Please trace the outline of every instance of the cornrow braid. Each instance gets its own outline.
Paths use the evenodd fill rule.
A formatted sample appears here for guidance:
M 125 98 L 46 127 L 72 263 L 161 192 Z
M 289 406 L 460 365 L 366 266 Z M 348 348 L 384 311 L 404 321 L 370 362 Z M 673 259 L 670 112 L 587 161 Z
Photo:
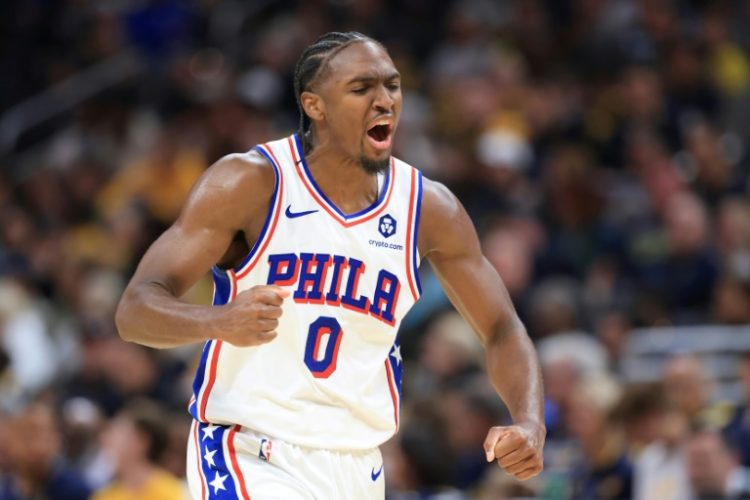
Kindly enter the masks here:
M 319 38 L 312 44 L 305 49 L 296 64 L 294 75 L 294 90 L 300 116 L 299 127 L 297 133 L 302 143 L 304 152 L 308 153 L 312 148 L 312 144 L 308 136 L 310 121 L 303 108 L 301 101 L 302 92 L 307 91 L 320 75 L 332 57 L 352 43 L 373 42 L 382 46 L 380 43 L 359 32 L 329 32 Z

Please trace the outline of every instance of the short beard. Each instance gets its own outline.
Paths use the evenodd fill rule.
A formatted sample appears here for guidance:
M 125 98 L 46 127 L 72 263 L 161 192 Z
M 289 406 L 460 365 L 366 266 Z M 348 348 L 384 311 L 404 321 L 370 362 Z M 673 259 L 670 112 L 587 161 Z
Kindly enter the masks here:
M 389 166 L 390 158 L 387 158 L 383 160 L 372 160 L 365 157 L 361 157 L 359 162 L 363 169 L 370 175 L 374 175 L 386 172 Z

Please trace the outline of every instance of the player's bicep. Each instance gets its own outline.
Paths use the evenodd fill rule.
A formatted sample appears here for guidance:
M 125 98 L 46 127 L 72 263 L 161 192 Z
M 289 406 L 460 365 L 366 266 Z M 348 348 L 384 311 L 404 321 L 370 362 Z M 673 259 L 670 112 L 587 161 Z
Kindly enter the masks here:
M 130 283 L 137 284 L 151 283 L 163 285 L 176 297 L 181 296 L 221 257 L 231 241 L 233 233 L 225 228 L 193 226 L 187 226 L 178 222 L 161 235 L 151 246 L 144 255 Z
M 219 161 L 200 178 L 192 190 L 176 222 L 154 242 L 143 257 L 131 282 L 133 284 L 155 283 L 165 287 L 175 296 L 181 296 L 224 255 L 236 233 L 245 227 L 249 218 L 256 215 L 254 210 L 264 208 L 266 171 L 253 171 L 253 165 L 239 162 L 230 158 Z

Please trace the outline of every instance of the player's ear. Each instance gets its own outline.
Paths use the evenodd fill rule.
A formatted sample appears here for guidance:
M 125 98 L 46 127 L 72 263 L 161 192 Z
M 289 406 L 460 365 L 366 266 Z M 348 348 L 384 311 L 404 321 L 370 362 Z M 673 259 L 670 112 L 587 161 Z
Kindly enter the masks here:
M 300 96 L 300 101 L 305 112 L 312 121 L 319 121 L 323 119 L 325 114 L 325 105 L 320 95 L 310 91 L 304 91 Z

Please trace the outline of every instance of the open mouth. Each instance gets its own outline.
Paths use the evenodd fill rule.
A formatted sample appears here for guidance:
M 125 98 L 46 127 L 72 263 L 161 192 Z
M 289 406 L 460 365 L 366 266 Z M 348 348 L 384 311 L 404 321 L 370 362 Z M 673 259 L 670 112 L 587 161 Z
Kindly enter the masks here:
M 379 124 L 373 126 L 367 130 L 367 135 L 371 144 L 377 149 L 386 149 L 390 147 L 391 141 L 391 125 L 387 124 Z

